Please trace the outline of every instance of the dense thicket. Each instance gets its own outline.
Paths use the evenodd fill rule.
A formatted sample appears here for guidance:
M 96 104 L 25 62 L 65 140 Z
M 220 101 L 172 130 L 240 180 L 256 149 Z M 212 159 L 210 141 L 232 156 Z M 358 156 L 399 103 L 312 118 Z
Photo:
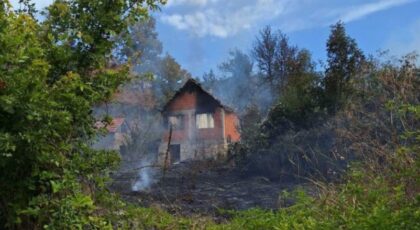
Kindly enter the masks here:
M 344 25 L 340 22 L 331 27 L 331 34 L 327 42 L 328 64 L 325 73 L 318 71 L 309 51 L 291 45 L 286 35 L 279 31 L 274 33 L 270 27 L 263 28 L 257 37 L 251 54 L 258 67 L 253 72 L 252 68 L 248 74 L 242 74 L 235 79 L 240 79 L 244 82 L 251 82 L 247 79 L 256 79 L 248 85 L 254 88 L 254 95 L 268 89 L 270 97 L 269 106 L 262 107 L 263 103 L 248 100 L 246 104 L 241 106 L 240 114 L 243 118 L 241 124 L 243 138 L 240 144 L 233 146 L 231 153 L 245 174 L 253 175 L 257 174 L 266 176 L 273 179 L 293 179 L 307 177 L 312 177 L 328 179 L 336 178 L 346 164 L 348 158 L 343 159 L 335 154 L 336 136 L 335 125 L 332 121 L 334 114 L 339 108 L 347 103 L 352 94 L 353 80 L 357 77 L 365 74 L 366 69 L 369 65 L 362 52 L 358 48 L 356 42 L 345 33 Z M 242 97 L 231 95 L 231 100 L 240 101 Z M 253 116 L 254 122 L 247 122 Z M 256 116 L 256 109 L 260 115 Z M 233 66 L 242 66 L 238 64 Z
M 243 228 L 250 229 L 356 229 L 418 229 L 420 221 L 418 211 L 420 207 L 419 199 L 420 179 L 420 144 L 419 140 L 420 128 L 420 98 L 418 92 L 420 85 L 420 72 L 416 64 L 416 56 L 409 55 L 396 63 L 374 61 L 365 74 L 361 74 L 354 78 L 350 99 L 332 120 L 334 125 L 332 129 L 337 135 L 338 144 L 334 146 L 334 155 L 339 158 L 355 157 L 347 166 L 345 175 L 341 183 L 335 184 L 321 184 L 319 178 L 314 178 L 322 193 L 314 199 L 307 196 L 302 192 L 293 195 L 298 200 L 297 204 L 276 212 L 268 212 L 257 210 L 253 210 L 237 214 L 233 221 L 226 225 L 227 229 Z M 283 194 L 281 198 L 287 198 L 291 194 Z M 303 141 L 295 147 L 302 148 Z M 288 142 L 284 141 L 281 146 L 285 146 Z
M 232 223 L 228 224 L 227 228 L 246 228 L 289 229 L 294 228 L 317 229 L 335 229 L 339 228 L 358 229 L 417 229 L 420 218 L 416 211 L 420 206 L 418 192 L 420 188 L 419 153 L 419 102 L 420 74 L 415 53 L 396 61 L 379 61 L 384 59 L 366 59 L 354 40 L 345 33 L 344 25 L 340 22 L 331 27 L 331 34 L 327 42 L 328 63 L 325 73 L 317 73 L 310 68 L 301 68 L 299 75 L 287 74 L 285 86 L 281 88 L 281 93 L 274 101 L 274 105 L 269 111 L 266 118 L 262 120 L 257 107 L 251 106 L 243 116 L 242 142 L 231 149 L 233 155 L 246 175 L 263 175 L 273 179 L 304 179 L 320 185 L 321 195 L 315 199 L 309 198 L 301 193 L 296 197 L 299 201 L 293 206 L 274 213 L 255 210 L 238 214 Z M 275 36 L 266 28 L 261 33 L 261 38 L 257 40 L 257 47 L 260 55 L 256 59 L 262 77 L 272 80 L 275 55 Z M 329 183 L 334 180 L 341 183 L 326 185 L 322 181 Z
M 232 219 L 218 224 L 205 218 L 194 217 L 190 218 L 175 217 L 161 211 L 145 209 L 134 209 L 130 211 L 143 221 L 143 228 L 192 228 L 199 226 L 205 229 L 398 229 L 420 229 L 419 201 L 420 177 L 420 144 L 419 140 L 420 130 L 419 98 L 418 89 L 420 85 L 420 72 L 414 56 L 408 56 L 395 63 L 372 60 L 370 67 L 364 74 L 354 78 L 350 100 L 333 116 L 328 121 L 333 124 L 330 128 L 336 135 L 338 145 L 334 145 L 334 155 L 338 158 L 355 157 L 352 162 L 346 162 L 346 173 L 339 183 L 324 183 L 317 178 L 313 179 L 319 191 L 318 195 L 310 197 L 302 191 L 292 193 L 284 192 L 279 195 L 279 204 L 286 204 L 291 198 L 297 200 L 294 205 L 275 211 L 260 210 L 256 209 L 236 212 L 226 212 Z M 279 149 L 292 144 L 294 149 L 302 148 L 303 140 L 314 138 L 320 129 L 316 125 L 308 133 L 302 132 L 294 133 L 303 136 L 297 143 L 293 137 L 280 139 Z M 246 121 L 252 122 L 260 117 L 258 109 L 253 106 L 245 117 Z M 270 161 L 263 161 L 264 165 L 279 170 L 279 165 Z M 245 142 L 259 140 L 259 138 L 252 138 L 252 134 L 242 130 L 247 134 Z M 317 160 L 322 160 L 317 156 Z
M 56 1 L 46 9 L 45 18 L 42 22 L 36 21 L 31 15 L 31 7 L 26 11 L 14 12 L 8 1 L 0 1 L 0 162 L 0 220 L 1 226 L 13 229 L 109 228 L 115 223 L 111 216 L 112 212 L 106 205 L 107 193 L 104 186 L 109 170 L 117 164 L 119 157 L 115 152 L 97 151 L 90 148 L 90 141 L 96 131 L 93 126 L 92 106 L 97 103 L 109 99 L 119 84 L 127 78 L 128 69 L 125 65 L 116 67 L 109 64 L 116 44 L 115 36 L 127 30 L 129 24 L 147 16 L 148 9 L 156 9 L 161 1 L 93 1 L 76 0 L 72 1 Z M 118 42 L 125 44 L 122 37 Z

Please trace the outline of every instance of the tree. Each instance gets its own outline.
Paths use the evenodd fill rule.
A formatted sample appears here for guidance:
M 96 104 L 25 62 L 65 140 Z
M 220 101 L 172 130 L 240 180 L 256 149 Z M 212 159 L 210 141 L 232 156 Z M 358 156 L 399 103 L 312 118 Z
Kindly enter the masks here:
M 108 173 L 118 162 L 118 156 L 115 152 L 99 151 L 90 148 L 91 139 L 97 134 L 92 113 L 93 105 L 109 99 L 118 86 L 127 78 L 128 70 L 127 66 L 110 66 L 109 63 L 115 43 L 114 36 L 126 30 L 129 24 L 146 16 L 148 9 L 156 9 L 160 1 L 109 1 L 105 2 L 79 0 L 57 1 L 48 7 L 45 20 L 41 23 L 37 22 L 25 12 L 14 13 L 7 1 L 0 3 L 0 99 L 0 198 L 0 226 L 15 229 L 37 229 L 41 228 L 62 229 L 71 226 L 77 228 L 105 228 L 111 226 L 115 218 L 111 218 L 112 211 L 106 209 L 109 196 L 105 188 Z
M 307 51 L 298 49 L 298 47 L 291 45 L 287 36 L 279 30 L 275 34 L 270 27 L 266 27 L 260 31 L 259 37 L 257 37 L 253 49 L 253 55 L 257 63 L 260 73 L 271 88 L 273 93 L 277 96 L 282 94 L 282 92 L 285 88 L 290 77 L 299 73 L 303 73 L 311 70 L 312 61 L 308 58 Z
M 306 60 L 297 58 L 298 48 L 295 46 L 291 46 L 289 43 L 288 37 L 280 31 L 278 31 L 277 40 L 278 38 L 277 45 L 277 50 L 275 54 L 275 67 L 276 81 L 275 83 L 280 90 L 283 90 L 287 83 L 288 79 L 292 73 L 301 70 L 295 69 L 301 65 L 299 62 L 301 60 L 307 61 Z
M 211 68 L 210 71 L 208 73 L 204 73 L 202 77 L 202 83 L 203 87 L 213 92 L 217 86 L 217 84 L 218 80 L 213 70 Z
M 69 71 L 77 71 L 87 74 L 96 68 L 100 68 L 103 63 L 108 57 L 112 55 L 111 50 L 115 49 L 116 41 L 119 34 L 126 34 L 127 27 L 135 22 L 144 18 L 145 7 L 143 7 L 144 0 L 140 1 L 133 0 L 127 1 L 109 1 L 105 2 L 78 0 L 71 1 L 57 1 L 48 7 L 45 14 L 46 20 L 41 24 L 43 28 L 42 35 L 45 46 L 47 57 L 51 64 L 52 68 L 49 73 L 49 81 L 53 82 Z M 157 8 L 156 2 L 161 0 L 150 1 L 150 8 L 155 9 Z M 120 41 L 119 45 L 124 45 L 129 38 L 123 37 Z
M 358 47 L 356 41 L 347 35 L 345 29 L 343 22 L 339 22 L 332 26 L 331 27 L 331 32 L 327 44 L 328 66 L 326 70 L 325 85 L 326 96 L 328 105 L 332 111 L 336 112 L 339 107 L 345 102 L 349 93 L 350 93 L 351 87 L 349 83 L 356 73 L 360 73 L 364 62 L 366 61 L 362 51 Z
M 258 136 L 261 135 L 260 131 L 260 127 L 262 119 L 263 118 L 259 110 L 258 106 L 254 104 L 251 104 L 245 109 L 244 114 L 241 118 L 241 142 L 247 145 L 254 147 L 258 144 L 254 143 L 256 142 L 260 139 L 262 139 Z
M 256 88 L 255 79 L 252 72 L 253 68 L 253 64 L 249 56 L 245 54 L 241 51 L 237 49 L 230 51 L 228 59 L 224 62 L 219 65 L 219 68 L 222 74 L 224 74 L 224 78 L 220 80 L 220 82 L 216 95 L 225 103 L 234 107 L 238 112 L 242 112 L 246 106 L 258 99 L 256 93 Z
M 253 49 L 253 55 L 256 60 L 259 69 L 269 83 L 270 85 L 274 85 L 275 73 L 275 68 L 277 45 L 277 37 L 272 31 L 271 27 L 267 26 L 260 31 L 259 35 L 256 39 Z
M 148 18 L 140 21 L 134 25 L 129 28 L 128 33 L 128 43 L 122 47 L 122 59 L 129 59 L 134 71 L 138 73 L 157 72 L 158 67 L 157 63 L 158 63 L 162 54 L 163 47 L 161 42 L 158 38 L 158 35 L 156 31 L 156 20 L 152 17 Z
M 157 97 L 161 104 L 165 103 L 173 96 L 174 92 L 180 88 L 185 81 L 189 78 L 191 78 L 191 74 L 180 66 L 180 64 L 176 62 L 175 58 L 168 54 L 160 61 L 160 65 L 156 77 L 155 82 Z
M 253 67 L 253 64 L 251 60 L 248 55 L 245 54 L 241 51 L 237 49 L 233 49 L 235 50 L 230 51 L 228 60 L 219 65 L 220 70 L 226 74 L 230 77 L 238 79 L 242 79 L 245 80 L 251 76 Z

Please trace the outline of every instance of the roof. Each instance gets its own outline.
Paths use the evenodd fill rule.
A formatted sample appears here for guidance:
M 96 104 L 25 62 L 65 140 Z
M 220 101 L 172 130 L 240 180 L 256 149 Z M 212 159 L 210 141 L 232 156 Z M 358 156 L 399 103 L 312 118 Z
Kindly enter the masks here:
M 106 127 L 109 132 L 116 132 L 118 129 L 123 123 L 125 119 L 123 118 L 114 118 L 110 124 Z
M 109 125 L 107 125 L 100 121 L 96 122 L 95 125 L 96 128 L 106 128 L 108 132 L 113 133 L 117 132 L 118 128 L 122 125 L 125 119 L 121 117 L 119 118 L 114 118 Z
M 195 80 L 191 78 L 189 78 L 183 86 L 177 90 L 170 100 L 165 104 L 162 111 L 166 111 L 167 107 L 171 104 L 173 100 L 179 96 L 184 90 L 191 86 L 194 86 L 209 96 L 217 102 L 217 104 L 228 112 L 233 112 L 235 111 L 231 108 L 221 103 L 221 101 L 214 96 L 203 88 L 200 83 Z

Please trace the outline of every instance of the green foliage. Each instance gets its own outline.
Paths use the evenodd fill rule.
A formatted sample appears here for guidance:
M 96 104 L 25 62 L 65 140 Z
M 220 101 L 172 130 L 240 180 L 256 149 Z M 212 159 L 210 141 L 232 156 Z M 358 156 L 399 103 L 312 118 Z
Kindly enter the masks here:
M 34 21 L 30 9 L 16 13 L 11 10 L 8 2 L 0 4 L 0 96 L 0 217 L 1 227 L 13 229 L 175 229 L 205 228 L 210 229 L 420 229 L 420 215 L 420 171 L 420 137 L 419 126 L 420 110 L 418 98 L 419 76 L 414 61 L 406 57 L 398 67 L 388 64 L 373 68 L 366 77 L 352 77 L 357 60 L 348 55 L 342 60 L 349 63 L 337 66 L 345 67 L 344 82 L 352 84 L 351 103 L 345 104 L 345 109 L 336 116 L 336 127 L 342 141 L 338 151 L 343 155 L 356 155 L 360 163 L 351 165 L 343 184 L 325 186 L 317 200 L 299 192 L 295 193 L 296 205 L 276 211 L 251 210 L 233 213 L 230 221 L 218 224 L 204 218 L 184 218 L 173 216 L 156 208 L 141 208 L 125 204 L 106 190 L 108 175 L 120 162 L 117 153 L 90 149 L 90 143 L 96 132 L 91 111 L 92 105 L 109 99 L 118 86 L 127 78 L 129 66 L 116 67 L 110 63 L 116 43 L 115 36 L 125 31 L 130 23 L 146 15 L 147 5 L 154 9 L 159 1 L 75 1 L 55 1 L 48 9 L 45 21 L 41 23 Z M 273 109 L 267 122 L 274 127 L 271 131 L 290 123 L 292 127 L 312 121 L 307 119 L 322 110 L 319 104 L 319 78 L 310 69 L 308 55 L 303 52 L 296 53 L 301 72 L 291 72 L 278 106 Z M 301 147 L 299 139 L 309 140 L 319 129 L 306 132 L 281 134 L 283 142 L 278 141 L 278 133 L 265 132 L 251 133 L 244 138 L 264 146 L 280 143 L 289 152 L 286 143 L 296 144 L 293 148 Z M 161 77 L 175 84 L 187 74 L 168 56 Z M 250 122 L 257 124 L 260 119 L 258 112 L 250 108 L 247 114 Z M 283 155 L 282 162 L 298 159 L 307 156 L 291 151 L 293 156 Z M 354 48 L 354 43 L 345 36 L 338 36 L 345 39 L 344 43 Z M 315 145 L 307 145 L 303 150 L 313 150 Z M 280 194 L 280 200 L 289 198 L 287 194 Z M 251 125 L 245 129 L 255 130 L 256 126 Z
M 350 81 L 356 74 L 360 74 L 365 60 L 363 53 L 358 47 L 356 41 L 347 35 L 345 29 L 343 22 L 339 22 L 332 26 L 331 27 L 331 33 L 327 42 L 328 66 L 326 70 L 325 82 L 325 86 L 327 105 L 330 109 L 330 111 L 335 112 L 345 103 L 352 91 Z
M 308 176 L 310 173 L 323 174 L 327 171 L 335 171 L 331 167 L 328 154 L 322 152 L 328 152 L 331 145 L 332 131 L 329 125 L 322 125 L 327 117 L 323 107 L 323 90 L 321 86 L 321 78 L 319 73 L 315 72 L 310 53 L 305 50 L 300 50 L 293 61 L 288 62 L 287 80 L 282 87 L 282 92 L 276 103 L 270 110 L 265 120 L 261 122 L 261 117 L 256 121 L 246 121 L 253 114 L 253 110 L 248 110 L 242 118 L 246 120 L 242 123 L 242 142 L 231 151 L 237 153 L 236 159 L 243 171 L 247 173 L 263 175 L 273 179 L 290 179 L 294 177 Z M 323 166 L 324 170 L 320 170 Z
M 274 95 L 282 95 L 285 87 L 288 83 L 289 79 L 294 76 L 298 76 L 299 74 L 311 71 L 313 68 L 309 52 L 306 50 L 302 50 L 295 46 L 291 45 L 287 36 L 280 31 L 274 32 L 272 31 L 271 27 L 267 26 L 261 30 L 256 40 L 252 51 L 261 76 L 266 82 L 271 89 Z
M 420 213 L 419 214 L 420 201 L 418 196 L 414 199 L 408 199 L 404 194 L 404 187 L 400 185 L 391 187 L 385 182 L 381 176 L 370 178 L 364 174 L 363 168 L 355 168 L 351 173 L 350 177 L 345 184 L 334 189 L 329 187 L 330 191 L 315 200 L 302 193 L 297 193 L 297 203 L 290 207 L 282 209 L 276 212 L 270 212 L 259 210 L 252 210 L 236 213 L 232 221 L 227 224 L 222 226 L 221 229 L 419 229 Z
M 158 95 L 162 95 L 158 98 L 163 106 L 174 94 L 176 90 L 180 88 L 187 79 L 191 77 L 190 73 L 182 68 L 176 61 L 173 57 L 168 54 L 160 61 L 160 68 L 157 74 L 156 81 L 158 87 L 157 92 Z
M 281 120 L 291 122 L 294 127 L 299 128 L 308 128 L 314 125 L 319 116 L 323 114 L 322 99 L 322 89 L 319 87 L 320 79 L 316 73 L 304 73 L 300 75 L 291 78 L 282 95 L 279 100 L 278 104 L 273 107 L 268 116 L 268 119 L 266 125 L 271 126 L 270 130 L 279 130 L 275 127 L 281 127 Z
M 270 138 L 274 137 L 291 128 L 306 128 L 311 127 L 318 118 L 318 113 L 323 113 L 323 93 L 321 75 L 315 71 L 315 65 L 312 61 L 309 51 L 289 45 L 288 38 L 280 32 L 277 36 L 272 35 L 271 29 L 268 27 L 261 32 L 261 38 L 257 39 L 257 43 L 254 49 L 258 65 L 265 76 L 269 65 L 273 67 L 273 75 L 277 78 L 281 79 L 279 83 L 275 84 L 280 93 L 268 115 L 264 125 L 266 133 Z M 267 52 L 269 47 L 274 47 L 272 65 L 265 59 L 270 56 Z
M 406 56 L 398 66 L 387 63 L 377 66 L 370 70 L 370 74 L 359 78 L 355 78 L 353 86 L 355 90 L 351 101 L 336 117 L 336 132 L 340 135 L 337 150 L 339 154 L 347 156 L 349 152 L 356 156 L 358 161 L 352 162 L 342 183 L 335 185 L 330 184 L 320 187 L 320 196 L 315 199 L 311 199 L 299 193 L 296 205 L 273 212 L 254 210 L 237 213 L 232 221 L 221 228 L 228 229 L 405 229 L 420 229 L 420 197 L 418 193 L 420 186 L 420 152 L 419 131 L 420 125 L 418 89 L 420 76 L 417 71 L 415 57 Z M 291 142 L 286 140 L 280 147 L 287 148 L 286 142 Z
M 131 87 L 135 86 L 142 88 L 144 83 L 153 85 L 152 90 L 153 96 L 157 103 L 156 107 L 161 107 L 174 95 L 175 91 L 179 89 L 188 78 L 191 78 L 191 74 L 178 63 L 175 58 L 168 54 L 164 55 L 162 53 L 163 49 L 161 41 L 159 41 L 156 29 L 156 20 L 152 17 L 148 17 L 147 19 L 143 19 L 134 24 L 130 25 L 129 29 L 119 37 L 124 41 L 118 43 L 118 47 L 117 58 L 119 62 L 127 62 L 131 64 L 131 69 L 134 76 L 131 82 L 124 86 Z
M 219 79 L 217 84 L 211 89 L 213 93 L 227 105 L 232 106 L 238 114 L 239 113 L 243 112 L 245 108 L 251 104 L 254 104 L 261 100 L 261 96 L 258 92 L 258 88 L 257 79 L 254 75 L 252 70 L 253 68 L 253 64 L 249 56 L 237 49 L 230 51 L 228 59 L 219 65 L 219 69 L 223 75 L 223 78 Z
M 158 9 L 158 3 L 164 2 L 163 0 L 141 1 L 132 0 L 128 1 L 119 0 L 103 1 L 73 0 L 75 1 L 56 1 L 47 8 L 46 19 L 42 24 L 41 37 L 45 46 L 46 54 L 52 68 L 49 72 L 49 81 L 53 82 L 59 79 L 69 71 L 77 72 L 88 75 L 90 72 L 103 67 L 107 59 L 112 55 L 111 52 L 114 49 L 116 44 L 121 45 L 126 44 L 128 37 L 123 37 L 117 43 L 116 39 L 118 35 L 122 34 L 126 31 L 128 26 L 142 19 L 146 16 L 148 8 L 153 9 Z
M 128 35 L 124 35 L 129 38 L 128 39 L 126 44 L 121 47 L 121 53 L 119 59 L 123 60 L 127 59 L 131 62 L 135 71 L 140 73 L 143 72 L 155 72 L 159 69 L 156 65 L 159 61 L 163 48 L 162 43 L 159 41 L 157 32 L 156 31 L 156 20 L 152 17 L 148 17 L 147 19 L 141 20 L 135 24 L 130 27 L 129 31 L 127 31 Z
M 299 191 L 295 194 L 296 204 L 275 212 L 259 210 L 258 209 L 234 213 L 232 220 L 220 226 L 210 226 L 209 229 L 217 228 L 224 229 L 420 229 L 420 197 L 418 193 L 420 186 L 420 177 L 419 107 L 417 90 L 420 79 L 412 60 L 405 60 L 400 67 L 387 65 L 374 70 L 368 78 L 369 85 L 365 85 L 367 79 L 364 77 L 362 82 L 366 87 L 359 88 L 359 97 L 353 98 L 354 104 L 348 105 L 344 114 L 338 117 L 350 125 L 344 128 L 352 135 L 343 135 L 339 138 L 348 141 L 356 148 L 361 145 L 368 148 L 357 148 L 357 154 L 363 155 L 358 162 L 353 162 L 348 170 L 343 182 L 337 185 L 327 184 L 320 187 L 321 194 L 314 199 Z M 384 135 L 372 134 L 364 125 L 368 125 Z M 286 199 L 291 196 L 283 193 L 278 200 Z M 352 118 L 356 113 L 360 122 L 353 122 Z M 338 151 L 345 152 L 347 147 L 343 145 Z M 387 144 L 394 139 L 393 145 Z M 403 123 L 405 128 L 400 128 Z
M 136 20 L 146 15 L 147 7 L 155 8 L 158 1 L 149 1 L 144 6 L 142 1 L 115 1 L 105 2 L 76 0 L 74 1 L 56 1 L 48 8 L 45 21 L 38 23 L 25 12 L 14 13 L 7 2 L 1 4 L 0 13 L 0 108 L 0 203 L 0 222 L 3 227 L 14 229 L 39 229 L 96 228 L 111 227 L 111 222 L 105 217 L 106 209 L 100 211 L 108 173 L 118 164 L 119 158 L 116 152 L 97 151 L 90 148 L 90 141 L 96 132 L 93 126 L 94 120 L 91 114 L 93 104 L 109 99 L 118 86 L 127 78 L 128 67 L 109 68 L 108 61 L 114 45 L 113 36 L 123 31 L 131 20 Z

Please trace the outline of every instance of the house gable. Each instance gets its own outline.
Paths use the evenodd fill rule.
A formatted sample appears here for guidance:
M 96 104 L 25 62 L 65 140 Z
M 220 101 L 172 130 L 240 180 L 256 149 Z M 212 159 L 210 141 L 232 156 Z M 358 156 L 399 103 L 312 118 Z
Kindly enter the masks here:
M 229 111 L 233 111 L 233 110 L 224 105 L 217 99 L 208 92 L 202 88 L 202 86 L 196 81 L 190 78 L 174 95 L 165 105 L 162 110 L 163 114 L 167 114 L 173 111 L 182 110 L 193 109 L 197 111 L 197 113 L 214 113 L 217 107 L 223 108 Z

